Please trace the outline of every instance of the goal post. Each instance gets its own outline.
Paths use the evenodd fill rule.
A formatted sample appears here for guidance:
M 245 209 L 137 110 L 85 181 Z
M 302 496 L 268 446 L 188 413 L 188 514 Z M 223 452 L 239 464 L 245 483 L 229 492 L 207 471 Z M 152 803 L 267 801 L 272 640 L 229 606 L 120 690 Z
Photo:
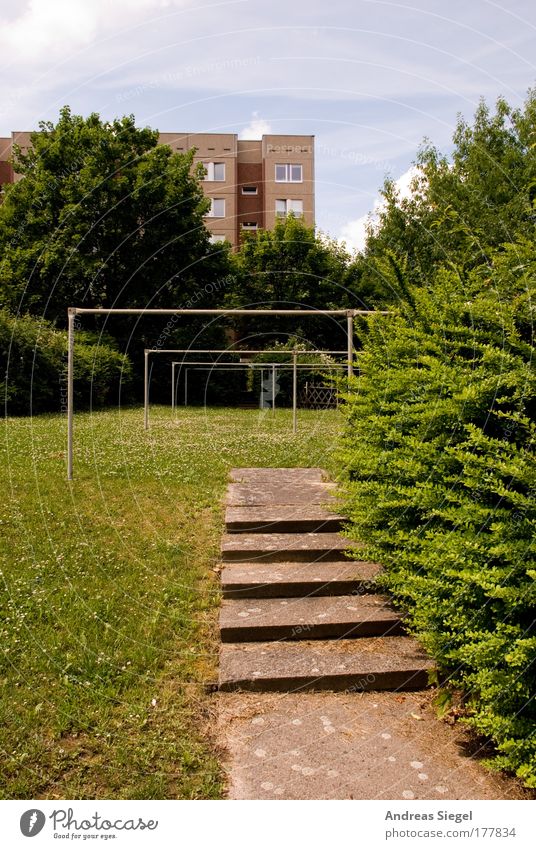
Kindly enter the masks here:
M 185 359 L 185 355 L 226 355 L 251 356 L 268 354 L 269 355 L 290 355 L 292 351 L 280 348 L 274 349 L 237 349 L 233 348 L 221 349 L 193 349 L 175 348 L 171 349 L 155 348 L 145 349 L 144 354 L 146 358 L 159 354 L 184 354 L 181 362 L 185 365 L 189 364 Z M 148 364 L 144 371 L 144 429 L 149 430 L 149 382 L 150 370 Z M 347 356 L 347 350 L 328 350 L 315 349 L 296 352 L 301 356 L 317 354 Z M 235 366 L 244 365 L 244 363 L 235 363 L 213 362 L 214 365 L 228 365 Z M 172 388 L 172 408 L 173 404 L 173 386 Z M 348 366 L 344 365 L 345 371 Z
M 185 376 L 184 387 L 184 406 L 188 406 L 188 372 L 193 371 L 228 371 L 233 372 L 235 368 L 258 370 L 262 373 L 266 370 L 271 371 L 272 389 L 272 408 L 275 409 L 275 380 L 277 371 L 293 370 L 293 364 L 282 362 L 261 362 L 243 363 L 196 361 L 182 361 L 172 361 L 171 366 L 172 370 L 171 383 L 171 409 L 174 416 L 177 406 L 177 382 L 176 371 L 177 365 L 184 369 Z M 326 371 L 347 370 L 346 364 L 332 363 L 321 364 L 316 363 L 297 363 L 296 370 L 313 370 Z M 328 353 L 323 350 L 312 353 Z M 297 351 L 298 355 L 302 353 Z
M 67 480 L 73 480 L 74 410 L 74 363 L 75 321 L 76 316 L 91 315 L 113 316 L 118 315 L 133 315 L 146 316 L 169 315 L 228 316 L 285 316 L 289 317 L 328 316 L 347 318 L 347 367 L 348 377 L 353 376 L 353 330 L 354 318 L 359 315 L 386 314 L 389 311 L 350 309 L 327 310 L 305 309 L 222 309 L 168 308 L 164 309 L 144 308 L 103 308 L 69 307 L 67 311 L 68 326 L 67 403 Z M 297 386 L 296 369 L 294 369 L 294 394 L 296 394 Z M 148 361 L 146 357 L 146 369 L 148 373 Z M 146 388 L 148 382 L 146 374 Z M 144 408 L 148 411 L 148 405 Z

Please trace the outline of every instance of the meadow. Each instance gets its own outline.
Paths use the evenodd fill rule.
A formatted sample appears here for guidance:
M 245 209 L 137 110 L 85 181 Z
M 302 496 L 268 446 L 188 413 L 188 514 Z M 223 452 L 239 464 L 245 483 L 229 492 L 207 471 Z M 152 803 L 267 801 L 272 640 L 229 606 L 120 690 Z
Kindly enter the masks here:
M 0 476 L 3 496 L 0 508 L 0 798 L 165 799 L 220 798 L 224 791 L 224 779 L 214 732 L 214 698 L 210 690 L 217 677 L 218 548 L 223 526 L 223 501 L 230 468 L 238 466 L 321 466 L 331 471 L 341 420 L 338 411 L 300 411 L 298 435 L 292 435 L 290 410 L 180 409 L 175 421 L 167 407 L 152 408 L 150 431 L 143 431 L 143 411 L 136 408 L 76 414 L 75 479 L 68 484 L 65 472 L 66 419 L 57 415 L 5 419 L 0 447 Z

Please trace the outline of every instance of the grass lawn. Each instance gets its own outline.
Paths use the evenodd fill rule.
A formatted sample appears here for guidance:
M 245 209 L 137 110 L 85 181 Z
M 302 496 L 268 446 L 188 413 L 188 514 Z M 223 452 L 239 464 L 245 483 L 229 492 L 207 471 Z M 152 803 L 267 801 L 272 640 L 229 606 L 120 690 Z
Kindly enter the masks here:
M 214 572 L 223 525 L 223 497 L 231 466 L 322 466 L 330 471 L 340 420 L 337 411 L 300 411 L 298 436 L 291 434 L 291 411 L 200 409 L 179 410 L 176 422 L 165 407 L 151 409 L 152 429 L 144 433 L 140 408 L 76 415 L 75 480 L 69 485 L 65 478 L 65 418 L 54 416 L 6 420 L 0 450 L 0 473 L 3 497 L 0 507 L 0 798 L 218 798 L 224 785 L 214 740 L 211 698 L 206 686 L 217 678 L 217 641 L 218 575 Z

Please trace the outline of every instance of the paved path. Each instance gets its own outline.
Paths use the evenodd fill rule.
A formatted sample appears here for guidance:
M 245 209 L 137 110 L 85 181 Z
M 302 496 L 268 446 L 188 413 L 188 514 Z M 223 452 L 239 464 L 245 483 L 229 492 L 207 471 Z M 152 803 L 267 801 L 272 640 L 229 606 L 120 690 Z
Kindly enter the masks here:
M 428 693 L 367 692 L 360 694 L 328 692 L 295 694 L 220 693 L 220 738 L 227 752 L 228 794 L 231 799 L 491 799 L 525 798 L 517 783 L 490 772 L 469 755 L 469 738 L 461 727 L 451 727 L 436 718 Z
M 465 752 L 463 735 L 437 720 L 429 704 L 428 676 L 433 664 L 415 640 L 405 635 L 403 618 L 375 588 L 379 564 L 345 559 L 346 540 L 339 533 L 344 518 L 337 513 L 334 489 L 320 469 L 233 469 L 227 497 L 226 532 L 222 541 L 222 588 L 224 597 L 220 617 L 220 735 L 228 756 L 230 798 L 245 799 L 267 798 L 454 799 L 519 797 L 517 784 L 491 775 Z

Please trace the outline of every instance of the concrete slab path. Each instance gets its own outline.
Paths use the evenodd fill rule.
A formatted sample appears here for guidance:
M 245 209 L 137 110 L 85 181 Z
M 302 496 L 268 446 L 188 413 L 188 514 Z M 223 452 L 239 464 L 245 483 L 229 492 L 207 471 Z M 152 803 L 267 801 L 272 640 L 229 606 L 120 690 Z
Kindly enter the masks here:
M 423 693 L 366 692 L 358 694 L 330 693 L 273 694 L 220 693 L 220 737 L 227 750 L 228 796 L 232 799 L 365 799 L 425 800 L 515 799 L 529 796 L 515 781 L 490 772 L 471 753 L 468 734 L 459 726 L 453 728 L 438 720 L 430 704 L 432 695 L 430 691 Z
M 404 633 L 404 617 L 376 590 L 375 581 L 381 568 L 378 564 L 346 560 L 347 541 L 338 532 L 342 523 L 334 486 L 320 469 L 234 469 L 228 491 L 225 535 L 222 541 L 222 587 L 224 596 L 220 616 L 219 731 L 229 777 L 229 797 L 235 799 L 478 799 L 524 798 L 524 792 L 516 782 L 487 772 L 468 748 L 468 738 L 462 728 L 453 729 L 437 719 L 431 704 L 433 692 L 427 686 L 433 663 L 416 641 Z

